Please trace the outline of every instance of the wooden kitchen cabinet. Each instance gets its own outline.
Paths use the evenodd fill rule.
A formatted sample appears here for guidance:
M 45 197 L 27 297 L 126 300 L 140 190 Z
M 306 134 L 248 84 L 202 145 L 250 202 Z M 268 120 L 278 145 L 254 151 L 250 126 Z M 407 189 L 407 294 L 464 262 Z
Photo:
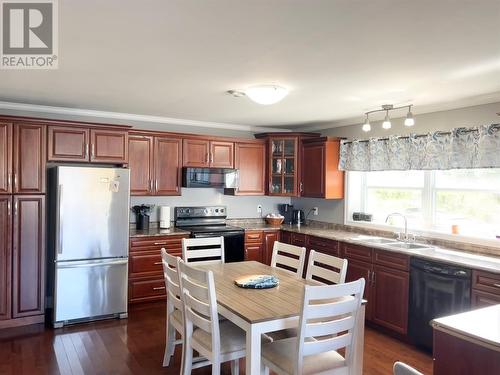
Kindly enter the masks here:
M 12 192 L 12 124 L 7 122 L 0 122 L 0 194 L 8 194 Z
M 480 270 L 472 270 L 472 280 L 471 303 L 473 308 L 477 308 L 484 307 L 500 303 L 500 274 L 498 274 Z
M 15 123 L 13 127 L 13 193 L 19 193 L 36 194 L 45 192 L 46 160 L 46 127 L 43 125 L 28 123 Z
M 225 189 L 224 193 L 232 195 L 265 195 L 266 163 L 266 149 L 264 143 L 235 143 L 235 167 L 239 172 L 239 187 L 236 189 Z
M 263 255 L 263 263 L 269 265 L 271 264 L 272 256 L 274 245 L 275 242 L 280 240 L 280 232 L 278 231 L 265 231 L 264 234 Z
M 142 196 L 151 195 L 164 196 L 181 195 L 181 189 L 182 142 L 180 138 L 170 137 L 165 136 L 135 133 L 131 132 L 129 136 L 129 159 L 130 177 L 131 195 Z
M 44 314 L 45 278 L 45 195 L 28 195 L 24 196 L 13 196 L 13 235 L 12 290 L 12 318 L 17 318 Z
M 89 141 L 90 131 L 88 128 L 84 128 L 64 126 L 48 126 L 48 144 L 47 157 L 48 161 L 60 161 L 87 162 L 89 159 Z
M 154 137 L 145 135 L 130 134 L 128 139 L 129 157 L 130 181 L 130 194 L 142 196 L 147 195 L 153 195 L 154 163 Z
M 245 231 L 245 260 L 254 260 L 269 265 L 271 264 L 272 253 L 275 241 L 278 241 L 280 237 L 280 231 L 278 230 L 249 230 Z
M 223 168 L 234 168 L 234 143 L 230 142 L 202 139 L 189 138 L 183 140 L 183 167 L 193 167 L 206 168 L 210 167 Z
M 330 199 L 344 199 L 344 172 L 338 170 L 339 158 L 340 139 L 336 138 L 320 137 L 319 138 L 303 139 L 301 145 L 301 165 L 305 166 L 301 170 L 301 196 L 308 197 Z
M 372 319 L 373 301 L 373 292 L 371 286 L 372 264 L 358 260 L 348 259 L 348 264 L 346 276 L 346 282 L 356 281 L 361 278 L 365 278 L 365 288 L 363 296 L 368 302 L 366 306 L 365 319 L 369 321 Z
M 12 196 L 4 195 L 0 197 L 0 320 L 11 319 L 11 309 L 12 281 L 11 277 L 12 253 Z
M 111 130 L 103 129 L 90 129 L 90 138 L 91 142 L 90 147 L 90 162 L 103 163 L 123 164 L 128 162 L 128 131 Z

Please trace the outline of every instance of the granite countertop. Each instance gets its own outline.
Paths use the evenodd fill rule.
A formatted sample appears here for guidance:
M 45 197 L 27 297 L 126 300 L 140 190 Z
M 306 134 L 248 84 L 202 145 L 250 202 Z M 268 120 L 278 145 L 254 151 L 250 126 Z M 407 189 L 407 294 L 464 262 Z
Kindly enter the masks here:
M 470 268 L 479 269 L 496 273 L 500 273 L 500 257 L 489 256 L 470 253 L 451 248 L 447 248 L 430 245 L 430 248 L 420 249 L 406 249 L 396 248 L 382 244 L 370 243 L 355 238 L 358 236 L 369 237 L 355 232 L 351 232 L 332 229 L 324 229 L 305 226 L 300 227 L 287 225 L 282 225 L 281 228 L 283 230 L 330 239 L 366 246 L 409 255 L 436 261 L 463 266 Z
M 253 230 L 272 231 L 278 231 L 283 228 L 279 226 L 271 226 L 264 222 L 259 223 L 253 222 L 244 222 L 242 223 L 232 223 L 230 224 L 241 228 L 242 228 L 246 230 Z
M 149 230 L 144 230 L 130 229 L 129 237 L 133 238 L 140 237 L 160 236 L 179 235 L 189 235 L 191 232 L 172 227 L 168 229 L 163 229 L 156 227 L 150 227 Z
M 471 311 L 432 320 L 431 324 L 433 328 L 449 334 L 456 335 L 464 339 L 500 352 L 500 304 Z

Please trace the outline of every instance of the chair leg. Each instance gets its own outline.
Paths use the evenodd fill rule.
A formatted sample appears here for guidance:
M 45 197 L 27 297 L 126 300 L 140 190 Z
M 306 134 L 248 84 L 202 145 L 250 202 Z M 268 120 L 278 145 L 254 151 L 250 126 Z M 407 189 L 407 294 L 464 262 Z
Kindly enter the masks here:
M 166 329 L 166 343 L 163 362 L 163 367 L 168 367 L 170 363 L 170 360 L 175 350 L 175 344 L 176 334 L 175 329 L 171 323 L 170 325 L 169 317 L 167 314 Z
M 237 359 L 232 361 L 231 362 L 231 375 L 239 375 L 239 359 Z
M 193 358 L 193 350 L 191 346 L 189 345 L 183 345 L 183 356 L 181 373 L 184 375 L 191 375 Z

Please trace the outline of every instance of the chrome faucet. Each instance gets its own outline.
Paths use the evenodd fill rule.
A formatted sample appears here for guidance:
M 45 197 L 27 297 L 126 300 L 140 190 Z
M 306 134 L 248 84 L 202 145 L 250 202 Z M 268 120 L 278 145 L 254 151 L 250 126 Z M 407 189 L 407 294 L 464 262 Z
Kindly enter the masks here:
M 407 241 L 409 240 L 408 230 L 407 221 L 407 217 L 400 213 L 396 212 L 388 215 L 385 221 L 387 223 L 390 217 L 395 216 L 399 216 L 403 218 L 404 220 L 404 235 L 403 238 L 399 232 L 398 236 L 398 240 Z

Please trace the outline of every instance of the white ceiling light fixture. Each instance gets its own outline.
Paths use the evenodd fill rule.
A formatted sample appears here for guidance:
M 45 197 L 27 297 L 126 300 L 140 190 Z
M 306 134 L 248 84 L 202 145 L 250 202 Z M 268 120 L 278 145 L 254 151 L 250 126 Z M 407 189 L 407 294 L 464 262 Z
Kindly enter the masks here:
M 408 127 L 415 125 L 415 120 L 413 115 L 411 111 L 412 105 L 410 105 L 395 107 L 391 104 L 384 104 L 381 109 L 374 110 L 365 112 L 366 117 L 365 121 L 362 126 L 363 131 L 367 132 L 371 130 L 371 126 L 369 120 L 369 115 L 373 113 L 380 112 L 385 112 L 385 117 L 382 123 L 382 128 L 387 130 L 391 128 L 392 124 L 390 119 L 389 112 L 394 110 L 398 110 L 403 108 L 407 108 L 408 112 L 406 117 L 404 121 L 404 125 Z
M 263 105 L 271 105 L 279 102 L 285 98 L 288 94 L 289 90 L 281 86 L 275 85 L 255 85 L 248 87 L 245 91 L 229 90 L 228 93 L 236 97 L 241 97 L 246 95 L 250 99 L 256 103 Z

